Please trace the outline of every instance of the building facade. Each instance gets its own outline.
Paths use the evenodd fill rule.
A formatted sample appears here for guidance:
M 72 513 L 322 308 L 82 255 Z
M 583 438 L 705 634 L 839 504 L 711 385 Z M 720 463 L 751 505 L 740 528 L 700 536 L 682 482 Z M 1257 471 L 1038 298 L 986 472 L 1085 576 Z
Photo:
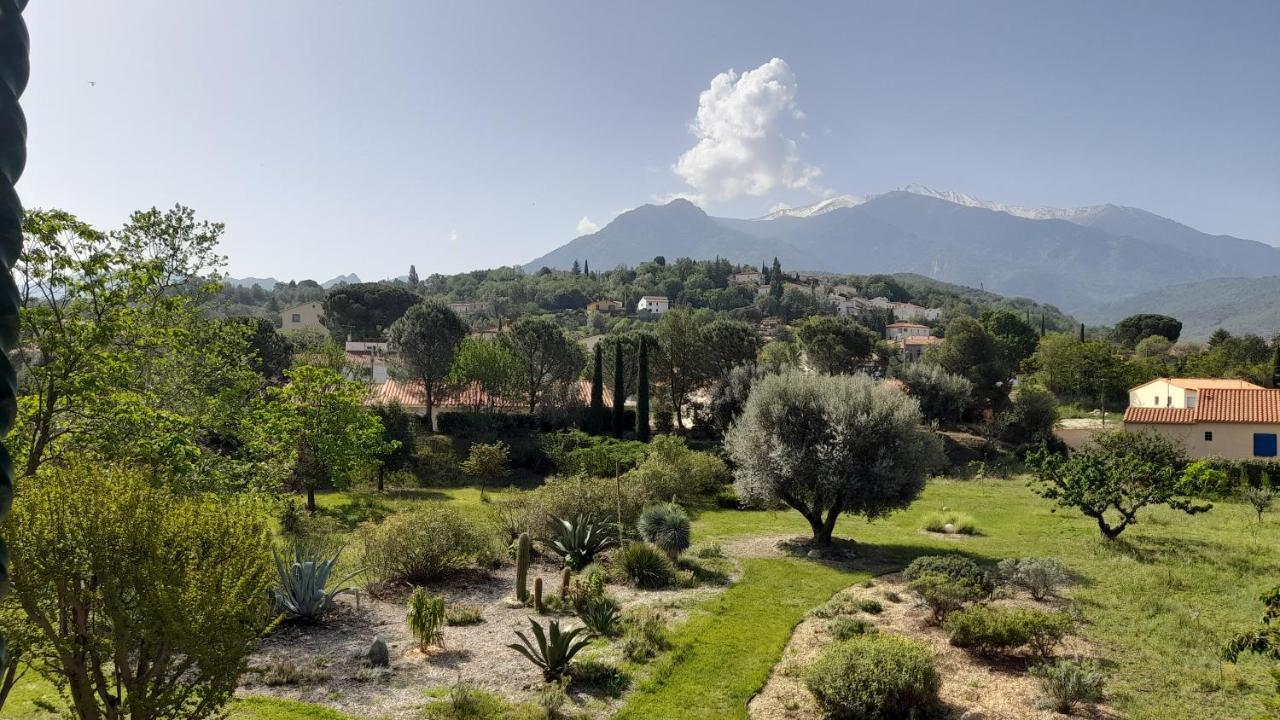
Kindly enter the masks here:
M 319 302 L 309 302 L 297 304 L 284 308 L 280 312 L 280 326 L 282 330 L 287 330 L 314 327 L 323 329 L 324 325 L 323 305 Z
M 1199 388 L 1190 404 L 1167 406 L 1167 396 L 1159 407 L 1132 405 L 1126 410 L 1124 424 L 1125 432 L 1153 432 L 1181 444 L 1191 458 L 1218 457 L 1236 460 L 1262 459 L 1273 460 L 1277 458 L 1277 439 L 1280 435 L 1280 390 L 1257 388 Z M 1149 387 L 1145 394 L 1157 397 Z

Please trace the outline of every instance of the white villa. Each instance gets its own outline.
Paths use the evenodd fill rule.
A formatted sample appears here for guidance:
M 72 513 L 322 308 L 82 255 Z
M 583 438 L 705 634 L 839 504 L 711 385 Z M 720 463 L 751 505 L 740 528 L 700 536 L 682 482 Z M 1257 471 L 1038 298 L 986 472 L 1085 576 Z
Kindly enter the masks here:
M 642 296 L 635 307 L 637 312 L 645 311 L 655 315 L 661 315 L 669 310 L 669 299 L 664 296 Z
M 280 310 L 281 329 L 286 330 L 314 327 L 323 329 L 323 308 L 321 302 L 309 302 L 292 305 Z

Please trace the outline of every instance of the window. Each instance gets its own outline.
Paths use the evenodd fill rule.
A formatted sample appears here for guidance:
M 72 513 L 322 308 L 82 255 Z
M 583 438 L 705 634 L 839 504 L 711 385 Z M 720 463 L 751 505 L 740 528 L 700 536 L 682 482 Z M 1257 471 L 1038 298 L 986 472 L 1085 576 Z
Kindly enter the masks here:
M 1255 433 L 1253 436 L 1253 454 L 1257 457 L 1276 457 L 1277 453 L 1277 435 L 1273 433 Z
M 296 323 L 301 323 L 301 316 L 298 312 L 291 315 L 291 322 Z
M 1204 431 L 1204 441 L 1209 442 L 1213 441 L 1213 431 Z

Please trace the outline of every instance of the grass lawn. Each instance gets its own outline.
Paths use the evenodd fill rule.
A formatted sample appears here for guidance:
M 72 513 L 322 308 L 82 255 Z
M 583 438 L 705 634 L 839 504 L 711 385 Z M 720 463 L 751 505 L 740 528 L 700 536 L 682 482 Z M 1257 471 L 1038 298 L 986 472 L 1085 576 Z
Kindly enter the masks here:
M 674 648 L 643 673 L 618 716 L 632 720 L 668 718 L 743 718 L 748 699 L 761 688 L 796 622 L 838 589 L 907 562 L 917 555 L 952 549 L 988 563 L 1014 556 L 1055 556 L 1079 575 L 1072 593 L 1087 621 L 1081 631 L 1111 663 L 1109 692 L 1113 706 L 1133 720 L 1250 719 L 1261 712 L 1261 700 L 1271 689 L 1266 663 L 1254 658 L 1233 667 L 1217 660 L 1218 649 L 1233 632 L 1253 625 L 1263 611 L 1257 597 L 1280 580 L 1280 519 L 1268 518 L 1260 527 L 1243 505 L 1222 502 L 1207 514 L 1190 516 L 1160 508 L 1143 512 L 1140 522 L 1111 544 L 1100 540 L 1095 524 L 1072 511 L 1054 511 L 1019 480 L 935 481 L 910 509 L 873 522 L 845 518 L 836 533 L 861 543 L 860 560 L 848 569 L 799 558 L 746 558 L 742 581 L 700 606 L 674 633 Z M 746 536 L 807 535 L 807 524 L 794 511 L 746 512 L 714 509 L 700 512 L 693 523 L 695 544 L 730 543 Z M 374 498 L 367 494 L 329 493 L 319 498 L 328 513 L 352 521 L 430 501 L 454 502 L 461 512 L 482 512 L 477 489 L 402 492 Z M 341 716 L 306 705 L 254 698 L 234 704 L 231 717 L 237 720 L 288 720 L 301 717 L 341 720 Z M 974 517 L 980 534 L 972 537 L 941 537 L 920 533 L 925 515 L 945 508 Z M 53 718 L 35 708 L 34 699 L 51 696 L 51 689 L 29 675 L 5 709 L 6 716 L 26 720 Z

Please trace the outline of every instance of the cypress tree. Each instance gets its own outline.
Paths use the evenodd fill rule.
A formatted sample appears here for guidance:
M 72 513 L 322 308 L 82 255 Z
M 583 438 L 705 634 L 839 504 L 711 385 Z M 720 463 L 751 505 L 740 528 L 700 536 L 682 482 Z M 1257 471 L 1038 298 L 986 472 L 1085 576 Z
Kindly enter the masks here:
M 615 437 L 621 438 L 625 431 L 625 384 L 623 355 L 624 349 L 622 341 L 618 340 L 615 345 L 615 359 L 614 368 L 612 430 Z
M 636 439 L 646 443 L 650 437 L 649 401 L 649 387 L 647 345 L 645 338 L 641 336 L 638 361 L 638 377 L 636 415 Z
M 582 271 L 584 276 L 590 277 L 589 260 L 583 260 L 583 269 Z
M 1079 329 L 1079 341 L 1083 343 L 1085 340 L 1085 324 L 1081 322 Z
M 1046 334 L 1046 324 L 1045 315 L 1042 313 L 1040 320 L 1040 337 L 1044 337 Z
M 590 412 L 588 420 L 589 431 L 596 434 L 601 433 L 604 429 L 603 393 L 602 358 L 602 342 L 596 342 L 594 349 L 593 370 L 590 401 Z

